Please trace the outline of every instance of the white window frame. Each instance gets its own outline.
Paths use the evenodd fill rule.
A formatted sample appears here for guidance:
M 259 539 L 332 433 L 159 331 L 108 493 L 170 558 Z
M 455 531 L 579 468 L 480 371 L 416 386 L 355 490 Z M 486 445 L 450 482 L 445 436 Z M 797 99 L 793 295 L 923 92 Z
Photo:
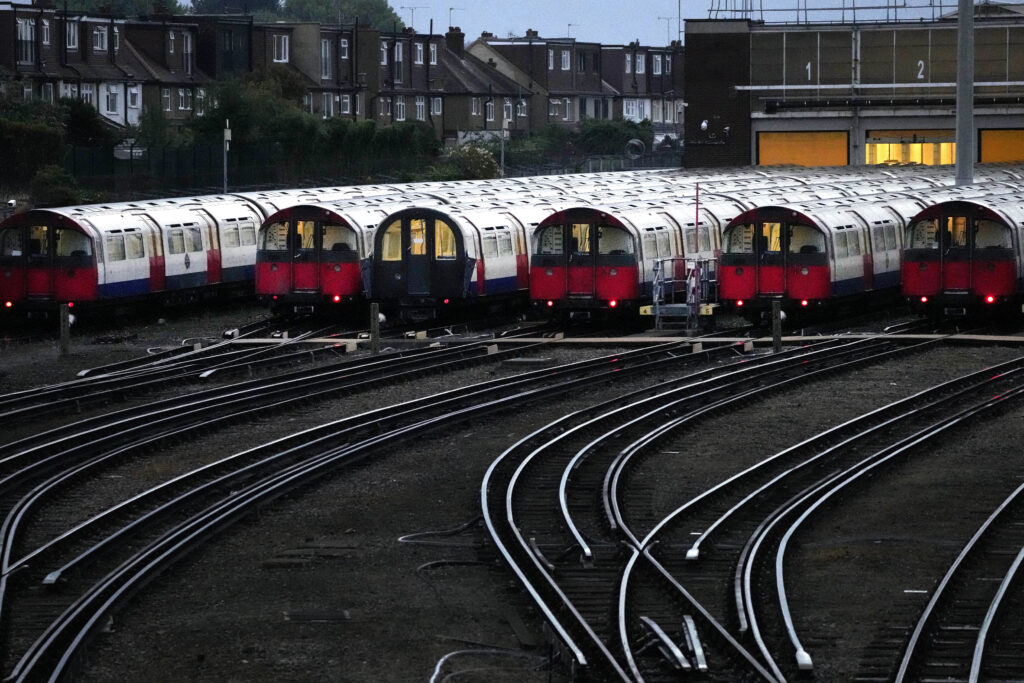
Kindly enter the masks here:
M 349 59 L 349 42 L 347 38 L 341 38 L 339 41 L 339 59 Z
M 36 60 L 35 39 L 36 35 L 34 19 L 28 18 L 17 18 L 17 64 L 34 64 Z
M 195 99 L 195 113 L 200 116 L 205 115 L 206 101 L 206 92 L 204 88 L 197 88 Z
M 527 111 L 526 101 L 521 99 L 517 102 L 516 109 L 516 113 L 518 117 L 526 117 Z
M 186 74 L 192 74 L 193 48 L 192 34 L 186 31 L 183 35 L 183 57 L 184 67 Z
M 331 40 L 324 38 L 326 39 L 321 39 L 321 79 L 325 80 L 331 78 L 331 67 L 332 63 L 331 59 L 330 48 Z
M 504 120 L 511 120 L 513 117 L 513 107 L 511 98 L 505 98 L 503 105 L 503 116 Z
M 188 88 L 178 88 L 178 109 L 182 111 L 189 111 L 192 109 L 191 96 L 191 90 Z
M 290 36 L 286 34 L 273 34 L 273 62 L 278 63 L 285 63 L 289 62 L 289 40 Z
M 429 63 L 432 65 L 436 65 L 438 62 L 438 48 L 436 43 L 429 43 Z
M 80 94 L 79 92 L 80 99 L 95 107 L 95 85 L 91 83 L 82 83 L 80 89 Z
M 23 83 L 23 89 L 22 94 L 23 100 L 27 101 L 33 99 L 34 95 L 33 82 L 30 80 L 25 80 Z
M 322 92 L 322 118 L 326 119 L 334 117 L 334 110 L 333 106 L 334 102 L 334 97 L 332 92 Z
M 67 49 L 78 49 L 78 21 L 67 21 L 65 28 L 65 43 Z
M 119 112 L 119 86 L 116 84 L 108 84 L 106 89 L 105 110 L 108 113 L 115 113 Z
M 168 31 L 168 50 L 169 54 L 174 54 L 175 50 L 175 35 L 173 31 Z
M 133 84 L 128 86 L 127 93 L 128 91 L 128 98 L 127 107 L 131 109 L 136 109 L 140 108 L 140 86 Z
M 112 29 L 112 46 L 115 53 L 119 51 L 120 47 L 120 36 L 119 27 L 115 26 Z
M 50 21 L 45 19 L 41 21 L 41 32 L 42 44 L 48 46 L 49 46 L 51 42 Z
M 52 104 L 55 102 L 55 90 L 53 82 L 45 82 L 41 84 L 40 99 Z
M 414 63 L 421 66 L 424 62 L 424 48 L 423 43 L 418 42 L 414 44 Z
M 494 105 L 493 100 L 488 100 L 485 104 L 485 120 L 489 122 L 494 120 Z
M 655 75 L 662 75 L 662 56 L 659 54 L 653 54 L 652 57 L 652 73 Z
M 388 49 L 386 41 L 381 41 L 380 46 L 380 65 L 385 67 L 388 63 Z
M 554 49 L 548 48 L 548 71 L 554 70 Z
M 402 95 L 395 95 L 395 121 L 405 121 L 406 117 L 406 108 L 405 97 Z
M 671 55 L 665 55 L 664 66 L 664 74 L 672 74 L 672 62 Z
M 314 110 L 313 105 L 313 94 L 311 91 L 307 91 L 303 97 L 303 106 L 306 112 L 312 114 Z
M 636 74 L 645 74 L 645 66 L 646 62 L 644 54 L 636 54 Z
M 471 100 L 471 115 L 480 115 L 480 97 L 473 97 Z
M 162 107 L 163 111 L 169 112 L 172 111 L 172 107 L 170 91 L 170 87 L 166 87 L 161 89 L 161 97 Z
M 549 99 L 549 108 L 548 113 L 549 117 L 557 117 L 559 112 L 561 101 L 555 98 L 551 98 L 553 99 Z
M 562 102 L 563 108 L 564 106 L 563 119 L 565 121 L 570 121 L 571 107 L 569 98 L 563 98 Z
M 350 95 L 346 93 L 341 95 L 340 102 L 340 113 L 345 114 L 351 114 L 351 99 Z
M 633 56 L 627 53 L 624 60 L 625 68 L 625 74 L 632 74 L 632 68 Z
M 566 71 L 570 70 L 571 66 L 571 50 L 561 50 L 561 70 Z
M 107 52 L 108 38 L 107 26 L 102 25 L 92 27 L 92 48 L 94 51 Z
M 394 48 L 394 79 L 397 84 L 403 81 L 403 66 L 404 62 L 403 57 L 403 43 L 396 40 Z
M 417 121 L 425 121 L 426 117 L 426 100 L 425 96 L 416 96 L 415 101 L 415 116 Z
M 431 98 L 431 115 L 441 115 L 443 111 L 443 105 L 441 97 L 437 96 Z

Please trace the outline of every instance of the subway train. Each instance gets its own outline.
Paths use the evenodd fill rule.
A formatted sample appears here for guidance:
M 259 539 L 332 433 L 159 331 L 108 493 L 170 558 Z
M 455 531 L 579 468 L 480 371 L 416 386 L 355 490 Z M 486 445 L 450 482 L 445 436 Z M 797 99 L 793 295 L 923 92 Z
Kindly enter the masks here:
M 902 265 L 902 293 L 913 308 L 934 317 L 971 317 L 986 314 L 1018 314 L 1024 311 L 1024 241 L 1020 238 L 1024 225 L 1024 196 L 1018 191 L 968 199 L 960 198 L 932 204 L 912 217 L 906 229 Z
M 949 186 L 812 202 L 764 205 L 745 211 L 723 228 L 723 247 L 718 272 L 719 304 L 752 320 L 764 317 L 776 301 L 788 316 L 796 316 L 839 304 L 897 294 L 900 290 L 904 237 L 911 219 L 933 205 L 962 198 L 990 196 L 1016 191 L 1017 182 L 989 181 L 962 187 Z
M 463 192 L 513 194 L 528 186 L 535 193 L 561 194 L 567 182 L 560 176 L 537 178 L 331 187 L 215 195 L 40 209 L 17 213 L 0 222 L 0 314 L 53 314 L 61 303 L 81 307 L 145 301 L 190 302 L 228 292 L 252 293 L 255 276 L 256 232 L 270 215 L 292 205 L 330 200 L 372 204 L 388 197 Z M 680 175 L 676 168 L 622 173 L 582 174 L 572 182 L 591 182 L 616 187 L 655 178 Z

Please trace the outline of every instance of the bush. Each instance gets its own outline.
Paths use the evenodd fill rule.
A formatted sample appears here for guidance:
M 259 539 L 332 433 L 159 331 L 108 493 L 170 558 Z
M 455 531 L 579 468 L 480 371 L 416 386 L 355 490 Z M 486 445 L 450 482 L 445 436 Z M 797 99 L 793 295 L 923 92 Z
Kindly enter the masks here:
M 456 168 L 460 177 L 464 179 L 488 179 L 497 178 L 500 173 L 499 166 L 492 153 L 482 146 L 471 144 L 457 146 L 450 152 L 448 160 L 450 164 Z
M 72 176 L 56 165 L 49 165 L 40 169 L 31 180 L 29 189 L 31 202 L 38 207 L 48 207 L 75 205 L 83 203 L 83 194 Z

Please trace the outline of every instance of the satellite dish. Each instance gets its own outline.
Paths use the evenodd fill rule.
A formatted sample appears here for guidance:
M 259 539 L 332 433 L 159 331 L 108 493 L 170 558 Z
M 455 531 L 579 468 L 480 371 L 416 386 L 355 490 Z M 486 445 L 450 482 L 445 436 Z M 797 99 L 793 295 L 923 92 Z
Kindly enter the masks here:
M 626 156 L 633 160 L 640 158 L 645 152 L 646 148 L 644 143 L 642 140 L 634 138 L 627 142 L 625 149 Z

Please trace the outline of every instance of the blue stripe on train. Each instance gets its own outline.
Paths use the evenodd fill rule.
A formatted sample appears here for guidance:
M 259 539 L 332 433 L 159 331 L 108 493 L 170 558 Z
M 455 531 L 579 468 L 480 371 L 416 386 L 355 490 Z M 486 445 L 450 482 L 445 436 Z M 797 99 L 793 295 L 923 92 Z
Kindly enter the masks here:
M 207 285 L 207 273 L 203 271 L 192 273 L 188 273 L 181 275 L 167 276 L 165 280 L 167 291 L 174 290 L 193 288 Z
M 255 279 L 255 265 L 246 265 L 244 266 L 238 266 L 222 269 L 222 282 L 235 282 Z
M 860 294 L 865 292 L 864 281 L 862 275 L 854 278 L 850 278 L 833 283 L 832 290 L 833 296 L 839 297 Z M 899 273 L 878 275 L 874 279 L 874 285 L 872 289 L 867 291 L 877 291 L 892 288 L 897 288 L 900 283 Z
M 98 286 L 99 299 L 111 299 L 142 295 L 150 293 L 150 282 L 148 278 L 140 278 L 131 280 L 105 283 Z
M 518 279 L 516 275 L 503 278 L 489 279 L 485 279 L 485 291 L 486 295 L 509 293 L 520 291 L 527 292 L 525 288 L 521 289 L 518 285 Z

